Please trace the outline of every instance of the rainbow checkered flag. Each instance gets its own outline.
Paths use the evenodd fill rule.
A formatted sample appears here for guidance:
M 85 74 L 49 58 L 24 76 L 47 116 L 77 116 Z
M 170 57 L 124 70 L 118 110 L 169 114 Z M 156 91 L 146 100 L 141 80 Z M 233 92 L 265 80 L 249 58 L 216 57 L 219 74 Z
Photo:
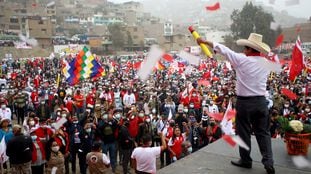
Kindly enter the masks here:
M 85 79 L 92 78 L 97 78 L 105 75 L 105 72 L 101 65 L 98 63 L 87 47 L 84 47 L 78 54 L 76 58 L 72 60 L 69 64 L 69 68 L 67 69 L 69 76 L 66 77 L 66 81 L 69 82 L 70 85 L 74 85 Z

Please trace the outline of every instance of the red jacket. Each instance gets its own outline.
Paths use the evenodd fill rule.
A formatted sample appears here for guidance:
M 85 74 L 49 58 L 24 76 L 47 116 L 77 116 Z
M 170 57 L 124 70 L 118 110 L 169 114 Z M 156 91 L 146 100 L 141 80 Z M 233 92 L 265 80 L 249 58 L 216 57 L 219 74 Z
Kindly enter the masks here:
M 200 100 L 198 96 L 191 96 L 190 99 L 190 103 L 193 103 L 194 104 L 194 108 L 197 109 L 199 109 L 201 107 Z
M 128 126 L 129 133 L 132 138 L 136 138 L 136 137 L 138 133 L 139 124 L 140 122 L 139 123 L 139 118 L 136 116 L 130 116 L 129 119 L 130 120 L 129 123 L 129 128 Z
M 33 147 L 32 156 L 32 163 L 36 163 L 38 159 L 37 160 L 38 156 L 37 155 L 39 154 L 37 153 L 41 153 L 42 161 L 45 160 L 46 160 L 46 156 L 45 149 L 42 142 L 41 142 L 39 137 L 37 137 L 36 141 L 32 143 Z M 37 149 L 35 144 L 37 144 L 39 147 L 39 149 L 38 149 Z M 39 152 L 37 151 L 39 150 Z
M 176 158 L 179 159 L 181 157 L 182 151 L 182 144 L 184 140 L 183 136 L 181 134 L 178 138 L 177 136 L 173 142 L 173 146 L 170 146 L 171 150 L 176 154 Z M 173 154 L 170 154 L 171 158 L 173 157 Z
M 69 151 L 69 137 L 67 133 L 63 131 L 64 135 L 64 136 L 59 135 L 55 136 L 55 140 L 60 147 L 61 152 L 64 154 L 68 153 Z

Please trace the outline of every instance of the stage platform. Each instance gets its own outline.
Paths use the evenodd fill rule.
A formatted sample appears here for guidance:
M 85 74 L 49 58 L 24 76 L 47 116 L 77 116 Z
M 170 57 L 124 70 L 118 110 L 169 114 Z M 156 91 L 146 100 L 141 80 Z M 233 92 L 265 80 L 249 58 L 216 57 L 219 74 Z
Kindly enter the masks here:
M 265 174 L 266 172 L 261 162 L 261 155 L 255 137 L 252 137 L 252 149 L 251 156 L 253 160 L 253 165 L 252 169 L 246 169 L 238 167 L 231 165 L 230 161 L 239 159 L 238 146 L 232 148 L 225 142 L 221 139 L 180 160 L 168 166 L 161 169 L 156 173 L 161 174 Z M 299 169 L 292 164 L 291 156 L 287 155 L 285 143 L 279 139 L 272 139 L 272 147 L 274 158 L 276 174 L 311 174 L 311 167 L 306 169 Z M 311 148 L 309 145 L 309 152 L 307 157 L 310 162 L 311 160 Z

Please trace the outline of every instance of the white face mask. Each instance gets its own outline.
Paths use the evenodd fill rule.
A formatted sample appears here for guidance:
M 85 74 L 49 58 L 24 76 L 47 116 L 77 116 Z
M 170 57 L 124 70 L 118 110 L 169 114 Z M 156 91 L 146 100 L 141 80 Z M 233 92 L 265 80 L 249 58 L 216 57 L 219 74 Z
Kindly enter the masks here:
M 188 109 L 186 109 L 182 110 L 186 113 L 188 112 Z
M 287 104 L 285 104 L 284 107 L 288 108 L 290 106 Z
M 1 108 L 4 109 L 6 108 L 6 105 L 1 105 Z
M 152 109 L 152 113 L 155 114 L 156 113 L 156 109 Z
M 151 121 L 150 118 L 147 118 L 146 121 L 148 123 Z
M 121 118 L 121 114 L 117 114 L 116 113 L 115 118 L 120 119 Z
M 139 117 L 144 117 L 144 114 L 143 113 L 139 113 Z
M 91 131 L 91 128 L 87 128 L 86 131 L 88 133 L 92 132 Z
M 192 104 L 189 105 L 191 109 L 192 108 L 195 106 Z
M 67 115 L 68 114 L 62 114 L 62 116 L 64 119 Z
M 33 121 L 30 121 L 29 123 L 31 126 L 35 125 L 35 121 L 31 120 Z
M 306 113 L 310 112 L 310 108 L 306 109 L 305 110 Z
M 192 147 L 190 147 L 187 149 L 188 153 L 192 153 Z
M 37 136 L 36 135 L 32 135 L 31 137 L 34 142 L 37 138 Z
M 108 114 L 107 116 L 106 114 L 101 117 L 106 120 L 107 118 L 108 120 Z
M 60 148 L 59 146 L 55 146 L 50 149 L 54 152 L 58 152 Z

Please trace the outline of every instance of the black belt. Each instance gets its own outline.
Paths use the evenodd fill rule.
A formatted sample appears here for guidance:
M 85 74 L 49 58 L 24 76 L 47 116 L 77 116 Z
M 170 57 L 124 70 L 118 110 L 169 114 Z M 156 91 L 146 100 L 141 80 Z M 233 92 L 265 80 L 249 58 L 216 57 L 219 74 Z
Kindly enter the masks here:
M 237 99 L 240 100 L 245 100 L 258 99 L 262 99 L 266 97 L 264 96 L 237 96 Z

